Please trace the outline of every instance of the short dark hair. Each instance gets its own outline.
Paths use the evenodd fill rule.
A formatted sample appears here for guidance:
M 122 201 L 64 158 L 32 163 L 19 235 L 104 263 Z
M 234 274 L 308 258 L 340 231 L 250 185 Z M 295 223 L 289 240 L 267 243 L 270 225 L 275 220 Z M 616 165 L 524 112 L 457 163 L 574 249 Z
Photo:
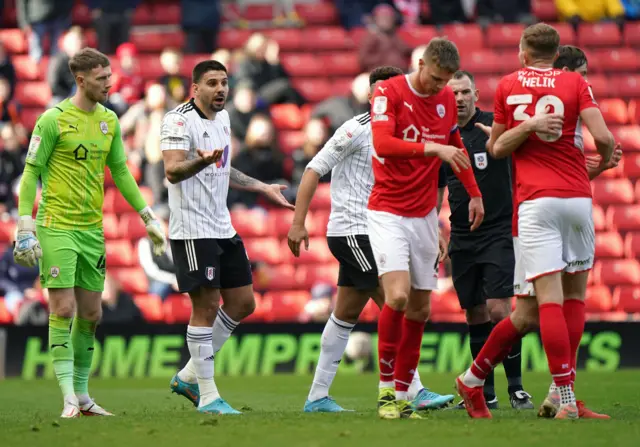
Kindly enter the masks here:
M 376 68 L 372 70 L 369 76 L 369 82 L 370 86 L 374 85 L 376 82 L 386 80 L 394 77 L 400 75 L 404 74 L 403 70 L 397 67 L 391 66 L 382 66 Z
M 587 64 L 588 60 L 584 52 L 578 47 L 570 45 L 561 45 L 558 50 L 559 56 L 554 62 L 554 68 L 560 69 L 567 67 L 570 71 L 574 71 L 582 65 Z
M 526 28 L 522 35 L 521 41 L 523 49 L 527 50 L 533 58 L 543 58 L 545 59 L 553 57 L 557 53 L 560 42 L 560 36 L 556 29 L 549 25 L 544 23 L 537 23 Z
M 473 75 L 469 72 L 465 70 L 459 70 L 454 73 L 453 78 L 453 79 L 458 80 L 462 79 L 466 77 L 469 78 L 472 84 L 475 85 L 475 79 Z
M 192 81 L 195 85 L 199 82 L 204 74 L 210 71 L 222 71 L 227 73 L 226 67 L 221 63 L 215 60 L 207 60 L 198 63 L 193 69 L 192 74 Z
M 423 55 L 423 59 L 426 63 L 433 62 L 440 68 L 449 72 L 453 73 L 459 70 L 460 66 L 460 58 L 458 50 L 455 44 L 451 41 L 443 37 L 436 37 L 430 41 Z
M 96 49 L 85 47 L 76 53 L 69 61 L 68 65 L 71 72 L 74 76 L 79 72 L 88 72 L 99 66 L 106 67 L 110 66 L 110 62 L 107 56 Z

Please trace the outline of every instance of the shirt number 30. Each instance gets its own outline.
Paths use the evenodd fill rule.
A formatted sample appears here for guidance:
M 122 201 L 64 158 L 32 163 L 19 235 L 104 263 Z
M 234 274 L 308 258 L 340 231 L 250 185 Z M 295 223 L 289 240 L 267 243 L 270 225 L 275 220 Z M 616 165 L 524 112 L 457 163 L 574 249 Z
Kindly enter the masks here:
M 565 107 L 561 99 L 554 95 L 546 95 L 538 99 L 535 105 L 535 110 L 534 114 L 537 115 L 552 113 L 564 115 Z M 512 95 L 507 97 L 507 105 L 517 105 L 513 113 L 514 120 L 519 121 L 524 121 L 532 117 L 526 111 L 529 105 L 533 104 L 533 95 L 528 94 L 522 95 Z M 554 135 L 535 133 L 542 140 L 548 142 L 553 142 L 559 140 L 563 133 Z

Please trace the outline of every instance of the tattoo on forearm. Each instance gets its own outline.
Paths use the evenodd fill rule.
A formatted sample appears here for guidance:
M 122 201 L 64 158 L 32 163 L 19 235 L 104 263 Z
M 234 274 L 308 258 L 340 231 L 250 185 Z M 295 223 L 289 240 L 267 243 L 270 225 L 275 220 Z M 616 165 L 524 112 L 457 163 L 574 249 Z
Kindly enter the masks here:
M 259 181 L 251 177 L 246 175 L 235 168 L 231 167 L 230 174 L 230 181 L 237 186 L 243 188 L 252 188 L 256 186 L 261 183 Z
M 190 160 L 185 160 L 175 165 L 171 171 L 167 173 L 170 181 L 176 183 L 187 179 L 195 175 L 207 166 L 203 163 L 201 158 L 195 158 Z

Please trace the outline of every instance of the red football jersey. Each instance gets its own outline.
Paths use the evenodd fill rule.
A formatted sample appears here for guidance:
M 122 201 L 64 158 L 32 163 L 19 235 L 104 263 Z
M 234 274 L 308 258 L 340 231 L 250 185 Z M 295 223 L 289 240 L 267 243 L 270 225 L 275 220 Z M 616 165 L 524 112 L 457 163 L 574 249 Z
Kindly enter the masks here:
M 410 84 L 409 76 L 397 76 L 379 84 L 373 94 L 371 114 L 374 151 L 372 164 L 375 180 L 367 207 L 372 210 L 383 211 L 406 217 L 425 217 L 436 206 L 439 171 L 442 161 L 437 157 L 424 157 L 424 143 L 429 141 L 434 143 L 447 144 L 463 147 L 457 127 L 457 108 L 452 90 L 448 86 L 437 94 L 432 96 L 419 94 Z
M 548 68 L 542 69 L 528 67 L 519 70 L 503 78 L 496 91 L 494 122 L 505 125 L 509 130 L 537 113 L 558 113 L 564 115 L 564 123 L 561 135 L 550 137 L 533 134 L 513 153 L 515 191 L 514 204 L 518 205 L 523 201 L 543 197 L 591 197 L 591 189 L 584 159 L 582 128 L 580 122 L 580 112 L 586 108 L 597 107 L 590 88 L 586 81 L 577 73 Z

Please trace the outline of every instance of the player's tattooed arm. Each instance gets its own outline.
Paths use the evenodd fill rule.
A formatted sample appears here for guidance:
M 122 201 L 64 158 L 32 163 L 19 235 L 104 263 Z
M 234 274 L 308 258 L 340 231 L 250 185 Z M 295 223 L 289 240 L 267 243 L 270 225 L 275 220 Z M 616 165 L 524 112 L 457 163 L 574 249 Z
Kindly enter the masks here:
M 195 175 L 208 166 L 219 161 L 222 155 L 222 150 L 204 151 L 199 149 L 196 151 L 198 156 L 192 159 L 187 159 L 187 152 L 182 150 L 163 150 L 163 158 L 165 166 L 165 173 L 168 180 L 174 184 L 185 180 Z
M 254 192 L 259 192 L 264 189 L 268 185 L 243 173 L 235 168 L 231 167 L 230 174 L 230 186 L 235 189 Z

